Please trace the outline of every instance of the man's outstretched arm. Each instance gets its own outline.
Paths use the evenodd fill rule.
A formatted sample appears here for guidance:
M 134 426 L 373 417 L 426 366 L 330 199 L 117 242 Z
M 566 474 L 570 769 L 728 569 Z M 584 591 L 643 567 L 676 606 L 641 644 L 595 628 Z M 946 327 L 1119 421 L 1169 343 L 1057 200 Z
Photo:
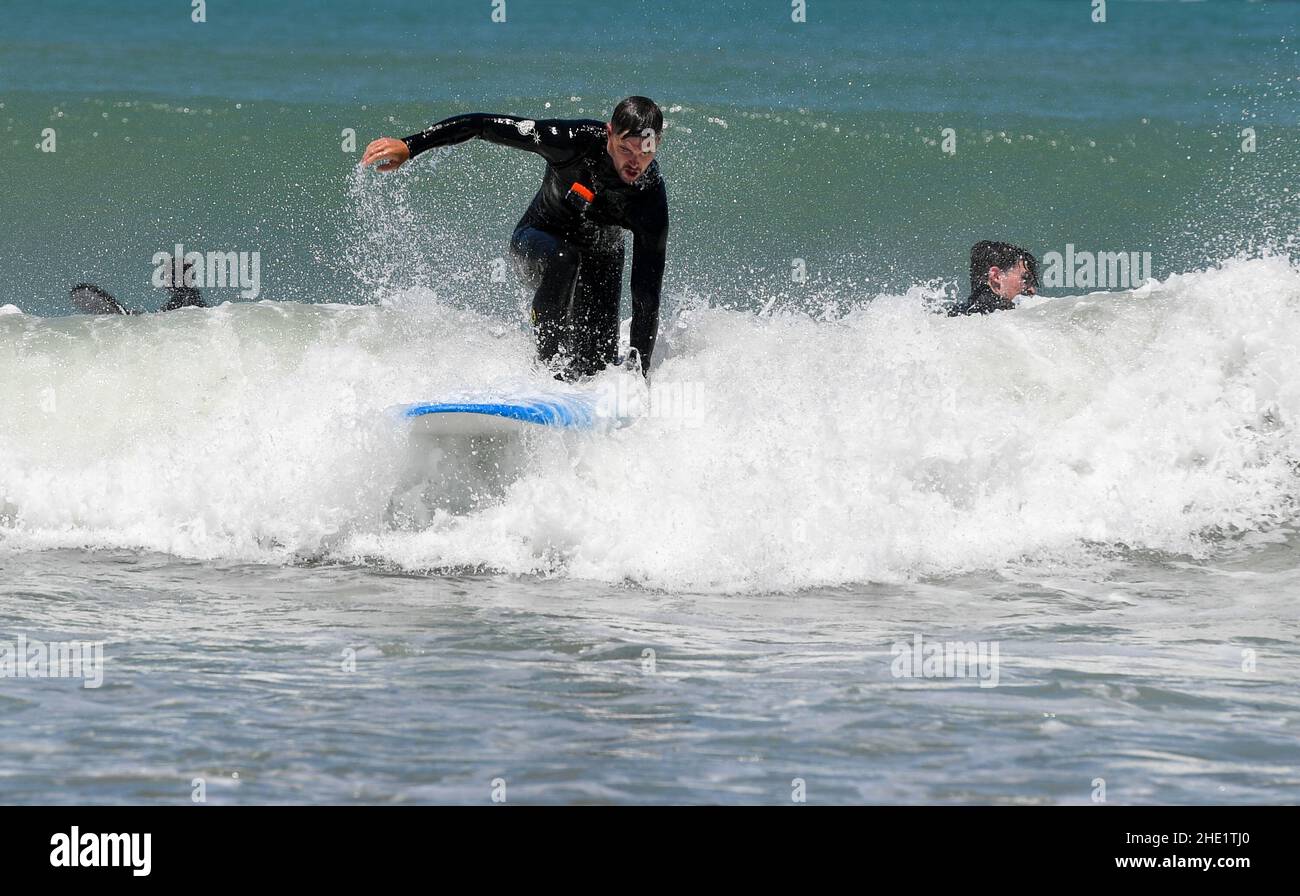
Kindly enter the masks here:
M 536 153 L 551 163 L 565 163 L 582 150 L 584 140 L 604 138 L 604 132 L 596 122 L 577 120 L 533 120 L 514 116 L 483 113 L 469 113 L 445 119 L 416 134 L 400 139 L 380 138 L 369 144 L 362 160 L 363 166 L 378 163 L 379 170 L 386 171 L 397 167 L 409 159 L 430 149 L 458 144 L 476 138 Z

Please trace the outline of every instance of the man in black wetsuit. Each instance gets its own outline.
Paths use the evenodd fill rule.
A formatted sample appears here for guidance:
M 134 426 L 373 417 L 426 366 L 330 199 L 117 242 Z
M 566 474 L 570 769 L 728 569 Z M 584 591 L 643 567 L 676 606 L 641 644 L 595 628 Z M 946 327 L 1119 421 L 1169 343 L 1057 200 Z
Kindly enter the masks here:
M 948 312 L 949 316 L 972 314 L 986 314 L 1000 310 L 1009 310 L 1015 307 L 1014 299 L 1022 293 L 1034 295 L 1037 284 L 1037 262 L 1034 256 L 1025 250 L 1004 242 L 982 241 L 972 247 L 970 261 L 971 295 L 953 305 Z
M 531 309 L 540 358 L 567 378 L 593 374 L 615 360 L 618 344 L 621 282 L 624 259 L 623 229 L 633 234 L 631 347 L 638 355 L 642 371 L 647 372 L 655 345 L 668 230 L 666 186 L 654 158 L 664 129 L 661 109 L 650 99 L 633 95 L 616 105 L 609 123 L 593 120 L 536 120 L 479 113 L 454 116 L 401 140 L 381 137 L 368 145 L 361 164 L 377 164 L 380 171 L 391 171 L 421 152 L 478 138 L 539 154 L 547 163 L 542 185 L 515 228 L 509 247 L 521 280 L 535 292 Z

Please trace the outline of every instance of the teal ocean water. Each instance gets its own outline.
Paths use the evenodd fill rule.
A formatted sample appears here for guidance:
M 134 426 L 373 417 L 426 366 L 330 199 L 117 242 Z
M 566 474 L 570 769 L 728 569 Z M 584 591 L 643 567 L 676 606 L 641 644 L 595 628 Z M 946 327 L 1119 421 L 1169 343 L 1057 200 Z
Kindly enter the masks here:
M 1247 248 L 1284 243 L 1297 232 L 1297 11 L 1294 3 L 1111 3 L 1105 23 L 1091 23 L 1089 5 L 1053 0 L 879 3 L 820 0 L 800 24 L 778 2 L 761 14 L 748 2 L 516 3 L 494 25 L 489 4 L 396 2 L 371 10 L 351 4 L 214 4 L 205 23 L 192 23 L 185 7 L 154 2 L 13 4 L 5 10 L 0 59 L 7 215 L 0 301 L 42 315 L 66 313 L 69 281 L 97 279 L 153 308 L 150 258 L 178 242 L 204 250 L 260 251 L 264 298 L 319 302 L 372 302 L 373 287 L 356 275 L 383 266 L 366 241 L 379 236 L 349 197 L 350 169 L 373 136 L 409 134 L 451 113 L 487 110 L 541 117 L 604 117 L 621 96 L 640 91 L 673 109 L 661 159 L 673 200 L 670 288 L 744 306 L 764 303 L 757 293 L 789 291 L 791 258 L 807 262 L 807 292 L 864 297 L 934 279 L 964 286 L 965 250 L 978 239 L 1000 237 L 1037 250 L 1152 251 L 1155 277 L 1193 270 Z M 387 284 L 413 287 L 488 270 L 535 187 L 538 162 L 471 144 L 439 164 L 421 159 L 401 184 L 407 202 Z M 514 289 L 482 277 L 453 296 L 471 306 L 500 300 Z M 1256 128 L 1257 152 L 1241 153 L 1241 127 Z M 45 127 L 56 129 L 57 152 L 37 151 Z M 342 151 L 345 127 L 356 132 L 357 152 Z M 942 151 L 945 128 L 955 132 L 955 154 Z
M 507 2 L 501 23 L 489 3 L 208 3 L 204 23 L 182 2 L 0 4 L 0 735 L 0 802 L 190 802 L 197 777 L 211 802 L 488 802 L 504 781 L 509 802 L 790 802 L 802 780 L 808 802 L 1294 802 L 1297 798 L 1297 466 L 1300 462 L 1300 5 L 1289 2 L 1108 2 L 1104 23 L 1074 0 L 810 2 L 800 23 L 785 2 Z M 661 333 L 651 384 L 681 387 L 703 412 L 691 420 L 649 415 L 606 435 L 533 433 L 503 458 L 469 446 L 411 447 L 384 410 L 463 388 L 538 381 L 518 286 L 492 274 L 542 173 L 538 160 L 477 142 L 424 156 L 392 176 L 355 168 L 364 145 L 467 110 L 599 119 L 632 92 L 658 99 L 669 123 L 660 155 L 673 216 Z M 1151 270 L 1110 290 L 1062 285 L 987 319 L 948 319 L 931 309 L 966 290 L 966 252 L 982 238 L 1007 239 L 1037 252 L 1150 253 Z M 219 308 L 107 319 L 71 314 L 69 286 L 97 281 L 135 309 L 157 308 L 153 257 L 180 244 L 193 251 L 258 253 L 258 295 L 207 288 Z M 101 643 L 102 687 L 9 669 L 19 639 Z M 975 644 L 999 663 L 974 676 L 899 666 L 914 644 Z M 597 385 L 644 397 L 650 387 L 609 370 Z

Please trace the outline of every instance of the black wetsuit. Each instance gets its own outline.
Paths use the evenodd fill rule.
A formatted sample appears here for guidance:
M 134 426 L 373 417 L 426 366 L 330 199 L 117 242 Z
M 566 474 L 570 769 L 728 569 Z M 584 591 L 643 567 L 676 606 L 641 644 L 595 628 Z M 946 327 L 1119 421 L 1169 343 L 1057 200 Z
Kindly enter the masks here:
M 94 284 L 82 283 L 73 287 L 70 294 L 73 305 L 79 312 L 91 314 L 137 314 L 142 312 L 125 309 L 113 296 Z M 186 307 L 208 307 L 202 298 L 199 288 L 186 286 L 168 287 L 169 299 L 158 311 L 163 312 L 171 311 Z
M 198 288 L 190 286 L 173 286 L 167 288 L 169 299 L 159 310 L 163 312 L 171 311 L 186 307 L 208 307 L 206 303 L 202 298 Z
M 948 311 L 948 316 L 954 316 L 974 314 L 986 314 L 1001 310 L 1011 310 L 1016 306 L 1013 300 L 1006 299 L 996 294 L 985 284 L 974 290 L 970 296 L 965 299 L 954 304 Z
M 567 375 L 591 375 L 616 359 L 624 250 L 622 229 L 633 233 L 631 346 L 639 353 L 643 370 L 648 369 L 656 339 L 668 228 L 667 192 L 656 161 L 632 184 L 623 183 L 606 149 L 606 124 L 595 120 L 532 120 L 511 116 L 476 113 L 452 117 L 404 139 L 413 157 L 427 149 L 460 143 L 475 137 L 539 154 L 547 163 L 543 183 L 515 229 L 509 246 L 522 282 L 535 291 L 532 309 L 540 359 L 560 366 Z M 564 198 L 576 181 L 596 194 L 586 212 L 580 212 Z

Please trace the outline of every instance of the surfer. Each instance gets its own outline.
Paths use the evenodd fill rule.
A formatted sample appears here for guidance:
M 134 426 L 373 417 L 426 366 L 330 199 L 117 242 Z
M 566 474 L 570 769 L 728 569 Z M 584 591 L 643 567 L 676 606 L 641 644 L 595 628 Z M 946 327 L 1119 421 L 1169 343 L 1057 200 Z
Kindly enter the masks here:
M 633 95 L 617 104 L 608 123 L 595 120 L 536 120 L 479 113 L 453 116 L 405 139 L 379 138 L 368 144 L 361 163 L 390 172 L 421 152 L 478 138 L 540 155 L 547 164 L 542 184 L 513 232 L 509 248 L 521 281 L 534 292 L 531 312 L 540 358 L 567 379 L 595 373 L 616 360 L 624 251 L 623 229 L 633 235 L 631 344 L 643 373 L 648 370 L 656 339 L 668 230 L 668 207 L 664 181 L 655 159 L 663 133 L 663 113 L 651 99 Z
M 71 288 L 70 297 L 73 305 L 79 312 L 91 314 L 135 314 L 143 312 L 126 310 L 111 294 L 94 284 L 82 283 Z M 192 281 L 192 263 L 185 263 L 180 285 L 166 286 L 170 298 L 158 309 L 161 313 L 185 307 L 209 307 L 202 298 L 199 290 L 196 286 L 184 285 L 188 281 Z
M 972 246 L 970 258 L 971 295 L 953 305 L 948 311 L 949 316 L 973 314 L 986 314 L 1000 310 L 1009 310 L 1015 308 L 1014 299 L 1021 294 L 1035 295 L 1037 284 L 1037 262 L 1035 257 L 1026 250 L 1004 242 L 982 241 Z

